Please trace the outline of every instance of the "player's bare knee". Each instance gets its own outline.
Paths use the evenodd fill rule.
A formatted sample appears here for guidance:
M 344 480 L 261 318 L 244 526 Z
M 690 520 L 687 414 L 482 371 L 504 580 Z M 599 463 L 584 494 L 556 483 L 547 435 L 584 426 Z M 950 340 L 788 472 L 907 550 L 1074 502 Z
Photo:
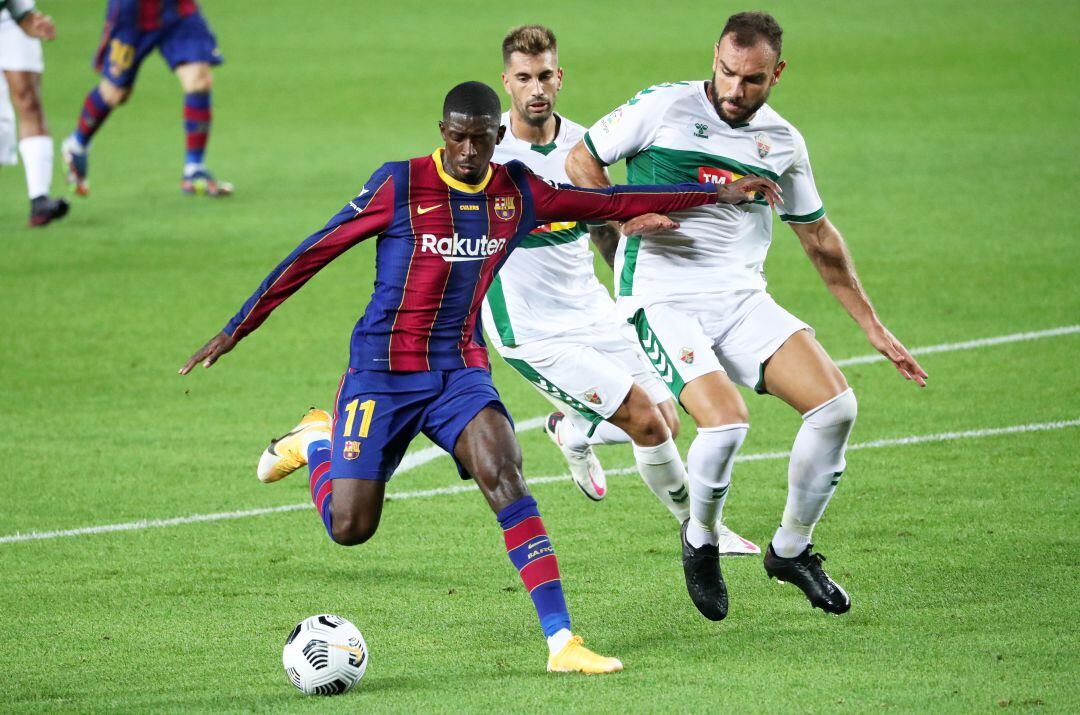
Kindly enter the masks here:
M 120 87 L 103 78 L 99 84 L 99 92 L 104 102 L 111 107 L 116 107 L 126 102 L 129 98 L 131 94 L 131 88 Z
M 332 538 L 337 543 L 344 546 L 353 546 L 362 544 L 371 539 L 377 531 L 379 520 L 377 516 L 373 517 L 366 514 L 359 514 L 352 512 L 341 513 L 333 513 L 331 525 Z
M 210 66 L 204 63 L 194 63 L 190 64 L 180 65 L 177 69 L 177 75 L 180 80 L 182 88 L 186 93 L 207 93 L 211 91 L 213 81 Z
M 629 432 L 631 438 L 636 445 L 648 447 L 656 446 L 666 442 L 670 435 L 670 431 L 664 418 L 654 406 L 649 410 L 637 414 Z

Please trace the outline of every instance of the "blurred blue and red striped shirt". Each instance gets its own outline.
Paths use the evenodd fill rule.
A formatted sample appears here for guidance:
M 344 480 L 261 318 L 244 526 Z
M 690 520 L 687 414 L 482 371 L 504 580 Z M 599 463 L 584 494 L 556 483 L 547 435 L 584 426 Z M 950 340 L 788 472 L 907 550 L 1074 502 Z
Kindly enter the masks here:
M 200 9 L 196 0 L 108 0 L 107 21 L 120 25 L 134 26 L 143 31 L 151 31 L 161 29 L 180 19 L 197 13 Z
M 483 296 L 511 250 L 533 229 L 553 221 L 625 220 L 650 212 L 664 213 L 716 202 L 716 186 L 696 184 L 669 186 L 622 186 L 605 189 L 586 189 L 544 181 L 519 162 L 491 164 L 486 177 L 477 185 L 467 185 L 444 172 L 440 148 L 430 156 L 385 164 L 372 175 L 359 194 L 322 228 L 304 241 L 272 271 L 226 326 L 224 331 L 239 340 L 257 328 L 277 306 L 328 263 L 361 240 L 376 236 L 376 275 L 373 296 L 352 334 L 350 366 L 359 370 L 422 371 L 488 366 L 488 354 L 477 319 Z

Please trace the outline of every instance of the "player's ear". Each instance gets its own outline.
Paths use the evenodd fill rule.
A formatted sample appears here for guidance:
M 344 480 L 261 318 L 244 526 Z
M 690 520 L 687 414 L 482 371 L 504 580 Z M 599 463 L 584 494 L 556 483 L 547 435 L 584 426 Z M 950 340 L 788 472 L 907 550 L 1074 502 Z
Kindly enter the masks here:
M 506 126 L 501 125 L 498 130 L 497 134 L 496 143 L 497 144 L 501 143 L 505 135 L 506 131 Z
M 438 123 L 440 133 L 445 140 L 446 138 L 446 124 L 444 120 L 440 120 Z
M 786 61 L 780 60 L 774 70 L 771 84 L 773 85 L 777 84 L 780 78 L 781 74 L 786 67 Z

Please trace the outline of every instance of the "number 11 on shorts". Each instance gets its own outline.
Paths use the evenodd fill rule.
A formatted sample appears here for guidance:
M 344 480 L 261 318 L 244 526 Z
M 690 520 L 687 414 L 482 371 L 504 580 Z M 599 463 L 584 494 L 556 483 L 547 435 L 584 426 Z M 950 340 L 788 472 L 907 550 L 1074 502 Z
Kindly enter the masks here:
M 356 415 L 358 409 L 362 412 L 362 416 L 357 437 L 365 439 L 368 435 L 375 406 L 375 400 L 367 400 L 361 403 L 358 398 L 346 404 L 345 409 L 347 416 L 342 437 L 351 437 Z

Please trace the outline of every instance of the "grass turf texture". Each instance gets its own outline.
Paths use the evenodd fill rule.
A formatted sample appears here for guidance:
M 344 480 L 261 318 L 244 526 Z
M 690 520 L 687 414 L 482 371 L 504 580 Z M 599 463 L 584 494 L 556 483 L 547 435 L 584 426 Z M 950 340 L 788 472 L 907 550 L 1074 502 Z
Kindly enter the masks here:
M 848 616 L 826 619 L 791 588 L 766 581 L 758 558 L 724 561 L 734 604 L 727 622 L 708 624 L 692 609 L 681 582 L 676 526 L 635 477 L 613 477 L 610 499 L 595 506 L 563 482 L 534 490 L 557 547 L 576 626 L 597 650 L 623 658 L 627 672 L 606 679 L 548 675 L 531 605 L 504 555 L 495 520 L 475 493 L 389 503 L 376 540 L 358 550 L 334 547 L 310 511 L 126 533 L 0 545 L 0 646 L 6 661 L 0 692 L 5 711 L 182 710 L 516 710 L 541 706 L 558 711 L 677 710 L 983 710 L 999 708 L 1074 711 L 1079 707 L 1075 577 L 1078 432 L 1074 429 L 853 452 L 842 485 L 816 537 L 856 605 Z M 0 485 L 0 535 L 296 503 L 308 498 L 303 476 L 266 488 L 253 479 L 254 462 L 266 438 L 290 426 L 309 403 L 328 404 L 345 362 L 348 332 L 371 291 L 373 244 L 362 245 L 330 267 L 217 367 L 181 380 L 174 369 L 232 313 L 276 261 L 347 201 L 381 161 L 426 153 L 439 141 L 435 125 L 444 91 L 463 78 L 497 82 L 500 34 L 519 21 L 546 21 L 558 32 L 567 78 L 559 110 L 586 125 L 652 82 L 704 77 L 726 9 L 621 2 L 617 9 L 555 2 L 532 14 L 496 8 L 466 18 L 461 9 L 409 2 L 342 13 L 340 3 L 263 3 L 254 15 L 245 4 L 203 2 L 229 63 L 217 71 L 210 166 L 239 187 L 230 201 L 191 200 L 177 191 L 182 148 L 180 89 L 156 56 L 146 61 L 132 101 L 109 119 L 91 153 L 92 196 L 55 227 L 26 231 L 21 169 L 1 171 L 0 412 L 8 473 Z M 1066 195 L 1077 183 L 1075 3 L 907 3 L 902 6 L 829 2 L 771 4 L 786 30 L 788 69 L 772 103 L 806 135 L 823 198 L 887 324 L 911 347 L 1077 323 L 1078 212 Z M 1079 336 L 927 356 L 932 387 L 921 393 L 879 363 L 845 370 L 861 401 L 854 441 L 1080 418 Z M 335 702 L 301 697 L 280 672 L 280 646 L 295 621 L 324 610 L 356 621 L 372 649 L 372 664 L 359 690 Z M 102 3 L 53 3 L 61 38 L 47 49 L 46 109 L 56 139 L 69 131 L 94 77 L 87 66 L 101 27 Z M 768 266 L 774 296 L 811 324 L 836 359 L 869 352 L 859 332 L 827 295 L 786 228 L 778 227 Z M 727 514 L 735 529 L 764 544 L 783 509 L 784 462 L 775 460 L 739 464 Z M 787 450 L 799 420 L 777 401 L 748 396 L 753 426 L 744 453 Z M 544 413 L 547 403 L 496 358 L 496 381 L 518 420 Z M 451 462 L 442 458 L 394 479 L 392 491 L 457 485 Z M 565 467 L 541 432 L 522 434 L 527 475 L 559 474 Z M 631 464 L 629 449 L 609 448 L 600 456 L 611 469 Z M 684 419 L 683 448 L 694 431 Z

